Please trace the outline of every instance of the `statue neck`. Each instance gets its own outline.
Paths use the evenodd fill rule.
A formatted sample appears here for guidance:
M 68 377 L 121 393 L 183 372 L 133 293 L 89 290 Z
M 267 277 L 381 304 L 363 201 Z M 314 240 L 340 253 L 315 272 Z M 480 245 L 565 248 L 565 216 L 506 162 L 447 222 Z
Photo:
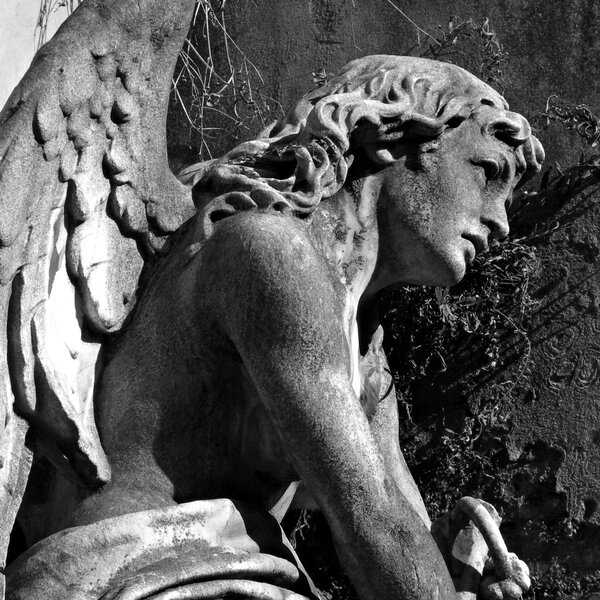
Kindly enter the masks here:
M 372 184 L 370 177 L 356 182 L 350 186 L 342 188 L 336 195 L 321 202 L 317 208 L 311 227 L 313 239 L 338 279 L 347 290 L 356 308 L 371 280 L 377 261 L 379 240 L 376 211 L 378 192 Z
M 379 195 L 379 188 L 375 179 L 370 176 L 343 188 L 335 196 L 320 202 L 310 228 L 313 240 L 327 261 L 332 272 L 346 290 L 346 310 L 350 329 L 347 333 L 350 347 L 356 351 L 356 356 L 366 348 L 379 324 L 378 316 L 373 309 L 372 279 L 377 264 L 379 248 L 379 236 L 377 222 L 377 203 Z

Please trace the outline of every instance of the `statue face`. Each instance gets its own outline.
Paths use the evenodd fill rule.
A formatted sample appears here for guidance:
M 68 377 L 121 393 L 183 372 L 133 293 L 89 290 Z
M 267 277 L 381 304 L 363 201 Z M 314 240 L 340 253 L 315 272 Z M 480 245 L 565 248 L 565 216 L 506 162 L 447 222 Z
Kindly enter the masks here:
M 467 266 L 477 253 L 486 249 L 491 238 L 504 238 L 509 231 L 505 206 L 515 185 L 515 161 L 512 149 L 495 138 L 481 135 L 481 125 L 474 120 L 467 120 L 456 128 L 447 130 L 437 140 L 402 158 L 376 175 L 379 179 L 380 189 L 378 204 L 379 242 L 379 257 L 374 276 L 379 288 L 399 282 L 443 286 L 453 285 L 463 278 Z

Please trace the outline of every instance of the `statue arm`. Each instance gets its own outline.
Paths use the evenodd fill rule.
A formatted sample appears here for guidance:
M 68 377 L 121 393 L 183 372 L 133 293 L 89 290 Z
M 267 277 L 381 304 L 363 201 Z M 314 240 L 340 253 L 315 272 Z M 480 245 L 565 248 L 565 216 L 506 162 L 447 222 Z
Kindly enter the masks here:
M 431 521 L 419 490 L 406 463 L 399 444 L 398 410 L 396 397 L 392 390 L 379 404 L 377 412 L 370 421 L 371 432 L 385 462 L 386 470 L 394 480 L 396 484 L 429 530 L 431 526 Z
M 211 241 L 221 252 L 214 252 L 214 273 L 228 273 L 213 283 L 226 333 L 238 350 L 283 441 L 289 457 L 330 524 L 338 553 L 362 600 L 385 598 L 406 600 L 427 598 L 454 599 L 456 594 L 442 558 L 425 525 L 403 493 L 394 474 L 390 475 L 350 381 L 348 349 L 343 329 L 342 307 L 327 268 L 295 219 L 247 212 L 224 220 Z
M 385 468 L 427 527 L 431 530 L 431 520 L 418 487 L 406 463 L 399 443 L 398 410 L 396 396 L 392 388 L 385 398 L 379 401 L 376 414 L 369 420 L 370 430 L 385 464 Z M 312 509 L 318 508 L 314 500 L 304 485 L 302 483 L 296 491 L 291 507 L 295 508 Z

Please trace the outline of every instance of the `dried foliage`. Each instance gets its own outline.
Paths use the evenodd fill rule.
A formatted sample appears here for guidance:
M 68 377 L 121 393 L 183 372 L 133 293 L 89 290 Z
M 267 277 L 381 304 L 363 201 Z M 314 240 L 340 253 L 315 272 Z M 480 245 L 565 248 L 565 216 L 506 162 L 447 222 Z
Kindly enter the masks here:
M 591 149 L 597 147 L 600 139 L 600 121 L 587 105 L 583 104 L 573 105 L 566 105 L 559 103 L 557 95 L 552 95 L 547 99 L 545 111 L 540 115 L 539 119 L 545 119 L 545 124 L 546 128 L 552 120 L 558 121 L 566 125 L 568 129 L 575 130 L 579 136 L 585 140 Z
M 437 37 L 431 39 L 425 48 L 420 43 L 411 50 L 423 57 L 450 62 L 466 68 L 478 74 L 480 78 L 504 93 L 507 86 L 504 70 L 504 65 L 508 56 L 492 28 L 487 17 L 479 22 L 472 19 L 462 21 L 453 15 L 445 27 L 439 25 Z
M 537 269 L 535 245 L 581 216 L 600 181 L 600 155 L 596 150 L 600 128 L 600 121 L 586 105 L 566 106 L 553 103 L 551 98 L 539 119 L 544 126 L 554 123 L 574 132 L 583 143 L 579 162 L 567 168 L 549 167 L 539 180 L 538 187 L 520 192 L 511 209 L 512 236 L 508 242 L 492 245 L 490 251 L 477 257 L 465 279 L 452 289 L 404 288 L 389 293 L 381 301 L 387 333 L 387 349 L 405 419 L 403 430 L 403 447 L 416 470 L 420 486 L 433 512 L 447 509 L 453 498 L 477 490 L 481 493 L 494 473 L 494 453 L 501 450 L 500 440 L 510 424 L 511 415 L 530 390 L 527 378 L 531 344 L 528 331 L 536 306 L 530 286 Z M 532 211 L 546 214 L 546 219 L 531 219 Z M 427 397 L 433 397 L 437 406 L 428 405 Z M 412 419 L 415 411 L 419 412 L 419 419 Z M 478 392 L 485 389 L 485 398 Z
M 259 70 L 237 44 L 228 31 L 224 1 L 198 0 L 191 29 L 192 33 L 188 38 L 180 54 L 180 59 L 173 81 L 173 91 L 191 128 L 198 136 L 201 160 L 212 159 L 215 146 L 224 146 L 220 141 L 225 137 L 231 146 L 242 137 L 247 137 L 256 125 L 263 127 L 274 120 L 282 110 L 280 104 L 266 93 L 266 85 Z
M 40 0 L 40 6 L 34 35 L 35 37 L 35 47 L 38 51 L 47 41 L 47 32 L 49 21 L 52 15 L 60 11 L 66 11 L 65 17 L 72 13 L 79 4 L 81 4 L 82 0 Z
M 528 369 L 531 347 L 525 326 L 536 303 L 531 297 L 529 283 L 537 263 L 534 249 L 516 240 L 502 244 L 494 243 L 488 252 L 478 256 L 464 280 L 452 289 L 413 287 L 404 287 L 384 294 L 380 306 L 387 335 L 386 342 L 390 365 L 394 375 L 403 419 L 401 443 L 410 463 L 417 467 L 415 472 L 430 511 L 436 514 L 448 509 L 466 490 L 481 486 L 482 478 L 493 478 L 493 459 L 482 451 L 492 438 L 499 438 L 505 431 Z M 481 398 L 477 392 L 485 385 L 487 394 Z
M 531 596 L 532 600 L 598 600 L 600 587 L 600 575 L 582 575 L 578 573 L 573 573 L 558 565 L 553 565 L 544 576 L 544 582 L 540 582 L 537 586 L 535 595 Z
M 538 243 L 559 229 L 566 227 L 588 210 L 600 183 L 600 120 L 588 106 L 583 104 L 571 105 L 560 103 L 555 95 L 547 100 L 545 110 L 535 118 L 534 123 L 539 130 L 544 130 L 552 126 L 560 128 L 565 136 L 572 135 L 572 146 L 579 149 L 579 159 L 573 164 L 563 167 L 558 164 L 550 165 L 541 176 L 538 189 L 522 192 L 518 206 L 512 217 L 512 228 L 522 236 L 524 242 L 531 244 Z M 532 227 L 529 223 L 532 211 L 544 214 L 545 218 Z M 560 218 L 554 217 L 560 210 Z

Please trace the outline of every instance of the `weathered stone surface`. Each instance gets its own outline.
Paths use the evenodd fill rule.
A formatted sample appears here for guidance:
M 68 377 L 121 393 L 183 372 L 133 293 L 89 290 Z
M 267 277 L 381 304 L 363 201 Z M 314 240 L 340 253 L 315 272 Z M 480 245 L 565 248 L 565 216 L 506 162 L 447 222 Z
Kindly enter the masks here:
M 310 592 L 306 578 L 297 564 L 296 556 L 272 515 L 247 507 L 234 505 L 231 501 L 223 499 L 196 502 L 116 517 L 55 534 L 36 544 L 8 568 L 7 578 L 8 600 L 44 600 L 70 598 L 127 598 L 168 597 L 174 593 L 181 597 L 195 593 L 200 598 L 219 598 L 229 594 L 244 594 L 247 598 L 264 597 L 275 600 L 306 600 L 303 590 Z M 257 585 L 251 578 L 259 578 L 262 583 Z M 296 588 L 300 593 L 290 592 L 288 588 Z
M 183 1 L 166 8 L 159 3 L 141 2 L 132 13 L 119 2 L 85 3 L 38 54 L 27 74 L 9 99 L 0 116 L 0 320 L 3 332 L 0 344 L 0 433 L 5 463 L 0 471 L 0 500 L 6 525 L 0 534 L 0 553 L 3 565 L 11 527 L 22 493 L 31 451 L 24 446 L 26 429 L 13 411 L 36 428 L 36 443 L 67 477 L 97 486 L 108 481 L 110 474 L 93 419 L 93 394 L 101 334 L 117 331 L 131 309 L 143 263 L 137 244 L 144 244 L 149 252 L 160 243 L 159 236 L 175 229 L 193 212 L 190 196 L 168 169 L 163 131 L 170 81 L 150 76 L 156 71 L 171 70 L 186 32 L 192 5 Z M 134 190 L 113 216 L 107 206 L 109 195 L 125 183 Z M 168 214 L 149 207 L 159 198 L 170 206 Z M 110 56 L 117 67 L 112 71 L 100 58 Z M 122 235 L 117 225 L 120 217 L 129 237 Z M 135 80 L 145 81 L 143 85 L 133 86 Z
M 7 353 L 16 409 L 32 423 L 31 437 L 56 467 L 44 503 L 44 520 L 28 527 L 29 543 L 41 538 L 11 569 L 8 598 L 117 598 L 239 595 L 293 599 L 300 576 L 295 566 L 262 555 L 239 564 L 236 555 L 253 544 L 243 535 L 232 541 L 219 528 L 244 527 L 228 498 L 252 504 L 260 516 L 257 533 L 266 531 L 269 513 L 282 518 L 300 480 L 328 519 L 340 557 L 362 600 L 435 597 L 446 600 L 477 596 L 479 578 L 457 591 L 429 529 L 430 520 L 399 448 L 397 405 L 390 387 L 373 300 L 382 289 L 400 282 L 448 286 L 460 280 L 477 253 L 507 233 L 506 203 L 520 178 L 539 170 L 543 152 L 524 117 L 512 112 L 498 92 L 459 67 L 427 60 L 380 55 L 354 61 L 326 85 L 306 95 L 263 136 L 239 146 L 211 165 L 201 165 L 194 189 L 195 215 L 186 190 L 166 171 L 162 126 L 171 69 L 191 3 L 178 4 L 118 2 L 84 4 L 45 52 L 49 97 L 25 82 L 9 104 L 5 125 L 28 141 L 31 154 L 7 154 L 6 172 L 16 160 L 39 171 L 37 202 L 44 207 L 31 227 L 29 197 L 20 194 L 13 210 L 18 225 L 3 232 L 5 246 L 31 253 L 32 263 L 7 262 L 6 310 L 5 322 L 11 327 Z M 494 557 L 494 573 L 483 585 L 497 597 L 516 599 L 527 586 L 520 562 L 509 555 L 496 530 L 478 520 Z M 49 350 L 50 310 L 66 293 L 65 263 L 92 331 L 65 329 L 59 352 Z M 175 231 L 161 258 L 148 264 L 134 311 L 128 308 L 142 262 L 129 235 L 151 251 L 160 235 Z M 484 566 L 486 547 L 480 543 L 462 553 L 466 571 Z M 220 539 L 206 562 L 197 552 L 212 535 Z M 83 36 L 104 18 L 110 35 Z M 66 198 L 58 193 L 68 177 L 72 182 Z M 300 597 L 316 598 L 316 592 L 305 585 Z M 30 237 L 20 245 L 20 234 L 29 226 Z M 98 302 L 105 290 L 118 297 Z M 19 519 L 28 519 L 26 502 Z M 32 134 L 22 123 L 35 123 Z
M 504 519 L 515 542 L 537 566 L 538 577 L 556 564 L 564 564 L 570 572 L 598 573 L 600 550 L 598 469 L 600 464 L 596 346 L 598 329 L 597 301 L 597 209 L 593 206 L 587 213 L 537 244 L 541 264 L 534 284 L 541 307 L 532 328 L 531 386 L 522 390 L 523 401 L 503 442 L 509 459 L 502 466 L 514 473 L 514 480 L 502 482 L 506 498 Z M 255 82 L 262 93 L 285 105 L 307 86 L 313 85 L 313 72 L 334 73 L 343 63 L 364 53 L 404 53 L 420 42 L 422 50 L 432 43 L 423 30 L 434 35 L 452 19 L 455 25 L 466 19 L 487 17 L 509 56 L 503 66 L 507 99 L 531 119 L 544 110 L 547 98 L 556 93 L 566 104 L 587 103 L 594 112 L 598 112 L 600 54 L 598 4 L 578 0 L 565 5 L 557 2 L 521 1 L 497 1 L 431 0 L 399 3 L 377 0 L 350 3 L 343 0 L 274 1 L 257 4 L 229 0 L 226 15 L 229 33 L 262 75 L 265 83 Z M 580 144 L 562 128 L 553 127 L 537 133 L 545 146 L 550 164 L 569 165 L 578 161 Z M 182 118 L 177 122 L 177 106 L 172 106 L 172 147 L 184 139 L 196 142 L 193 135 L 184 138 Z M 530 215 L 531 223 L 561 218 L 561 213 L 534 210 Z M 451 59 L 478 67 L 460 43 Z M 435 406 L 440 391 L 432 390 L 419 399 Z M 217 153 L 227 145 L 228 140 L 211 140 Z M 214 47 L 217 66 L 224 55 L 218 46 Z M 481 396 L 490 398 L 490 387 L 481 390 Z

